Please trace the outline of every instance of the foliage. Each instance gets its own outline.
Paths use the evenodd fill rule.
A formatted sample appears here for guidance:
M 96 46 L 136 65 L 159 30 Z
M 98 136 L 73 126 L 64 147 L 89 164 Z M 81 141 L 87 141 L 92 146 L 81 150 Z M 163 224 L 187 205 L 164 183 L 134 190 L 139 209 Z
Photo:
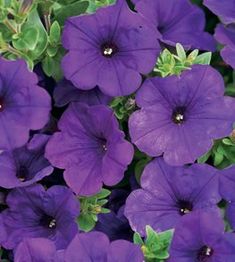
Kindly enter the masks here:
M 92 230 L 95 226 L 95 225 L 98 220 L 98 219 L 97 215 L 101 213 L 110 213 L 109 209 L 102 207 L 109 201 L 105 198 L 109 196 L 111 192 L 110 191 L 106 189 L 102 189 L 100 193 L 97 194 L 90 197 L 80 197 L 81 212 L 79 216 L 77 221 L 78 221 L 79 228 L 83 231 L 88 232 Z
M 218 140 L 215 141 L 213 146 L 210 151 L 198 159 L 199 164 L 200 163 L 204 163 L 208 161 L 210 159 L 215 167 L 222 169 L 235 163 L 235 142 L 234 131 L 231 136 Z
M 189 69 L 194 64 L 202 64 L 209 65 L 211 60 L 212 53 L 211 52 L 207 52 L 200 54 L 199 55 L 199 50 L 196 49 L 191 52 L 187 55 L 186 51 L 180 43 L 176 43 L 176 54 L 171 52 L 167 49 L 164 49 L 160 55 L 157 61 L 157 63 L 154 69 L 154 72 L 159 74 L 163 77 L 169 76 L 172 75 L 177 75 L 181 74 L 182 71 Z
M 145 258 L 147 262 L 162 262 L 166 260 L 169 256 L 168 250 L 173 236 L 173 230 L 169 230 L 159 233 L 155 232 L 151 227 L 147 225 L 146 228 L 146 238 L 143 240 L 140 235 L 137 231 L 134 235 L 133 240 L 135 244 L 141 245 L 141 248 L 144 254 Z
M 25 0 L 20 1 L 14 0 L 5 1 L 1 0 L 0 5 L 0 52 L 5 58 L 12 59 L 22 58 L 26 60 L 29 68 L 32 70 L 36 64 L 40 62 L 42 63 L 42 67 L 46 75 L 53 78 L 58 81 L 63 77 L 60 66 L 62 56 L 66 53 L 61 44 L 61 34 L 64 23 L 67 17 L 80 14 L 85 13 L 89 5 L 88 1 L 82 1 L 60 0 L 56 1 L 48 0 L 37 0 L 33 1 Z

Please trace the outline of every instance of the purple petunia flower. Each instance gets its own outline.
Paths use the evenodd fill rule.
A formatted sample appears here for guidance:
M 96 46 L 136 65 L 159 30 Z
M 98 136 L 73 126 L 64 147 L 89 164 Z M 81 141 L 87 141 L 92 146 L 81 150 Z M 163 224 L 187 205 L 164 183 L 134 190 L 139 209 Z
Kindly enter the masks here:
M 35 74 L 28 71 L 26 63 L 22 60 L 12 61 L 8 61 L 0 57 L 0 150 L 11 149 L 22 146 L 26 143 L 29 137 L 29 129 L 35 130 L 40 129 L 46 124 L 49 119 L 49 114 L 51 107 L 51 99 L 45 90 L 37 86 L 37 78 Z
M 210 0 L 204 0 L 204 5 L 208 7 L 212 12 L 219 16 L 223 23 L 227 25 L 227 26 L 220 24 L 216 27 L 214 38 L 220 43 L 225 46 L 220 52 L 221 55 L 224 61 L 232 67 L 235 68 L 235 30 L 234 26 L 235 20 L 235 2 L 234 0 L 226 1 L 226 4 L 224 1 Z
M 62 67 L 66 78 L 71 81 L 78 88 L 85 90 L 89 90 L 98 85 L 102 92 L 110 96 L 122 96 L 131 94 L 140 86 L 142 78 L 140 74 L 146 74 L 150 72 L 154 66 L 158 55 L 160 51 L 160 47 L 157 38 L 157 31 L 149 26 L 149 23 L 144 20 L 140 15 L 130 10 L 125 0 L 118 0 L 115 5 L 101 8 L 94 14 L 70 18 L 66 21 L 62 40 L 63 46 L 70 51 L 64 58 L 62 62 Z
M 208 33 L 204 32 L 205 22 L 205 17 L 203 11 L 196 6 L 192 4 L 189 0 L 177 0 L 177 5 L 174 0 L 140 0 L 138 1 L 133 1 L 136 3 L 135 8 L 138 12 L 151 21 L 153 25 L 157 28 L 160 33 L 160 41 L 168 45 L 174 46 L 178 43 L 180 43 L 186 48 L 190 49 L 197 48 L 205 50 L 209 50 L 214 51 L 216 46 L 215 42 L 212 36 Z
M 235 1 L 233 0 L 204 0 L 203 3 L 206 7 L 207 7 L 214 13 L 218 16 L 219 16 L 223 23 L 227 24 L 234 23 L 235 21 Z
M 47 159 L 44 158 L 44 152 L 45 146 L 50 136 L 46 135 L 39 135 L 34 136 L 26 146 L 9 151 L 5 151 L 0 154 L 0 186 L 6 188 L 22 187 L 30 185 L 40 180 L 44 177 L 49 175 L 53 172 L 53 168 L 50 164 Z
M 45 238 L 24 238 L 16 248 L 14 254 L 14 261 L 17 262 L 31 262 L 35 261 L 42 262 L 57 262 L 61 261 L 62 262 L 64 260 L 58 260 L 59 258 L 57 254 L 56 248 L 53 241 L 50 240 Z
M 231 233 L 224 233 L 224 229 L 223 220 L 218 216 L 213 213 L 199 211 L 201 212 L 194 212 L 182 218 L 181 222 L 178 225 L 175 230 L 173 239 L 170 250 L 170 255 L 169 262 L 195 262 L 199 261 L 208 262 L 230 262 L 235 261 L 235 235 Z
M 164 78 L 157 77 L 148 79 L 137 93 L 136 101 L 141 110 L 134 112 L 129 119 L 129 128 L 132 141 L 140 150 L 151 156 L 158 156 L 164 153 L 164 160 L 171 165 L 181 165 L 194 162 L 199 157 L 208 151 L 212 145 L 213 139 L 224 137 L 230 134 L 235 117 L 234 113 L 235 109 L 235 100 L 230 97 L 223 97 L 224 89 L 224 85 L 223 80 L 219 73 L 210 66 L 198 65 L 194 65 L 191 70 L 184 71 L 180 76 L 172 76 Z
M 235 68 L 235 30 L 234 25 L 230 25 L 226 27 L 220 24 L 216 27 L 215 33 L 215 37 L 218 42 L 225 46 L 220 52 L 221 55 L 224 61 L 232 67 Z M 234 15 L 234 21 L 235 19 L 235 13 Z
M 54 186 L 46 191 L 40 184 L 33 186 L 12 190 L 7 197 L 7 204 L 9 208 L 5 210 L 1 213 L 3 219 L 4 227 L 7 233 L 7 240 L 1 244 L 6 248 L 9 249 L 15 248 L 24 238 L 47 238 L 51 240 L 55 243 L 57 249 L 64 249 L 77 233 L 78 231 L 77 225 L 75 219 L 79 214 L 79 202 L 75 198 L 71 190 L 63 186 Z
M 68 247 L 65 252 L 65 262 L 75 261 L 78 262 L 106 261 L 109 262 L 130 262 L 128 261 L 142 262 L 144 258 L 139 246 L 133 244 L 133 243 L 123 240 L 118 240 L 110 243 L 106 235 L 100 232 L 92 232 L 86 233 L 78 234 L 72 241 Z
M 225 169 L 221 171 L 220 182 L 220 192 L 222 197 L 228 202 L 226 208 L 226 216 L 228 220 L 228 221 L 234 230 L 235 230 L 235 190 L 234 192 L 235 184 L 235 168 L 233 165 L 232 167 Z
M 221 199 L 218 188 L 218 177 L 216 169 L 208 165 L 195 164 L 191 166 L 179 167 L 173 167 L 166 164 L 162 158 L 157 158 L 147 165 L 141 178 L 141 183 L 142 189 L 136 190 L 131 193 L 126 201 L 125 214 L 133 230 L 138 232 L 143 235 L 145 234 L 145 229 L 146 225 L 150 225 L 155 231 L 162 231 L 174 228 L 184 215 L 198 209 L 210 209 L 216 212 L 218 207 L 216 205 Z
M 66 111 L 59 122 L 58 126 L 61 132 L 55 133 L 47 144 L 46 151 L 46 156 L 53 165 L 59 168 L 65 169 L 64 176 L 66 182 L 73 190 L 76 194 L 83 195 L 90 195 L 100 192 L 103 183 L 110 186 L 119 182 L 123 177 L 128 164 L 131 162 L 133 155 L 133 147 L 129 142 L 124 139 L 124 133 L 119 130 L 118 123 L 112 111 L 107 107 L 103 105 L 90 106 L 80 103 L 72 103 Z
M 112 98 L 106 95 L 105 95 L 96 87 L 90 90 L 85 91 L 77 89 L 71 82 L 65 79 L 63 79 L 63 80 L 59 82 L 55 88 L 54 93 L 55 106 L 62 107 L 71 102 L 80 102 L 85 103 L 89 105 L 95 105 L 102 104 L 106 105 L 110 102 L 111 102 Z

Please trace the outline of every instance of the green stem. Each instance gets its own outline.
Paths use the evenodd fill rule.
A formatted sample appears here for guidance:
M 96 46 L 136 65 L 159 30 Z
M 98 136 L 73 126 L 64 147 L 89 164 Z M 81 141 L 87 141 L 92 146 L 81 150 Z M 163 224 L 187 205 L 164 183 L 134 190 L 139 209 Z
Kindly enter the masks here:
M 15 34 L 17 34 L 18 33 L 16 28 L 14 28 L 12 24 L 6 19 L 4 21 L 4 25 L 11 31 Z
M 44 19 L 47 32 L 49 32 L 51 25 L 51 15 L 49 12 L 48 14 L 44 14 Z

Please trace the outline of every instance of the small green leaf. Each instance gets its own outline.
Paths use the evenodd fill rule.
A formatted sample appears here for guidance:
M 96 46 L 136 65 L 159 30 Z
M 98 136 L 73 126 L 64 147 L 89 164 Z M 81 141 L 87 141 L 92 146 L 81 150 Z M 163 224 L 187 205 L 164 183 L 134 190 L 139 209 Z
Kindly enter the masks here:
M 144 169 L 147 164 L 150 160 L 148 158 L 144 158 L 140 160 L 136 163 L 135 168 L 135 177 L 138 183 L 140 184 L 140 179 Z
M 53 69 L 54 63 L 53 58 L 52 58 L 48 56 L 47 56 L 43 59 L 42 63 L 42 67 L 45 74 L 50 77 L 52 76 L 54 68 Z
M 198 158 L 197 162 L 200 163 L 204 163 L 208 160 L 211 155 L 211 151 L 208 152 L 202 156 Z
M 190 64 L 192 64 L 194 60 L 195 60 L 199 53 L 199 51 L 200 50 L 196 49 L 194 50 L 188 55 L 187 60 Z
M 30 58 L 33 61 L 39 58 L 43 53 L 46 50 L 48 41 L 47 33 L 42 23 L 36 8 L 32 10 L 29 15 L 26 23 L 24 24 L 22 29 L 23 31 L 29 28 L 33 28 L 37 30 L 37 39 L 34 39 L 35 43 L 34 42 L 35 46 L 34 49 L 27 52 L 27 54 Z
M 31 50 L 31 51 L 35 49 L 38 41 L 39 36 L 39 32 L 37 28 L 38 27 L 26 27 L 28 28 L 24 28 L 22 32 L 18 37 L 18 39 L 14 40 L 13 41 L 13 45 L 16 49 L 21 50 Z
M 107 199 L 100 199 L 102 200 L 98 200 L 97 204 L 100 206 L 104 206 L 108 201 Z
M 212 53 L 211 52 L 207 52 L 205 53 L 204 53 L 196 57 L 196 58 L 193 62 L 193 64 L 199 64 L 206 65 L 210 65 L 211 60 L 212 56 Z
M 138 232 L 135 232 L 133 236 L 133 242 L 136 244 L 140 245 L 144 245 L 144 241 L 143 240 Z
M 94 227 L 96 222 L 95 221 L 91 215 L 87 214 L 82 214 L 78 217 L 78 221 L 79 227 L 82 231 L 88 232 L 91 231 Z
M 61 34 L 61 31 L 59 23 L 56 21 L 54 21 L 50 28 L 49 39 L 49 40 L 51 44 L 55 44 L 55 45 L 59 43 Z
M 222 139 L 222 141 L 225 145 L 234 146 L 235 146 L 235 145 L 229 138 L 226 138 Z
M 53 57 L 57 54 L 59 47 L 58 46 L 54 46 L 48 45 L 47 49 L 46 53 L 47 51 L 48 56 Z
M 102 199 L 105 198 L 111 194 L 111 191 L 110 191 L 106 189 L 102 188 L 101 192 L 100 192 L 94 196 L 98 199 Z
M 177 42 L 176 47 L 177 54 L 180 59 L 180 61 L 184 62 L 186 59 L 187 58 L 186 53 L 183 46 L 179 43 L 178 44 Z
M 110 213 L 110 210 L 106 208 L 101 207 L 103 208 L 101 208 L 101 213 L 106 214 L 106 213 Z
M 221 164 L 221 163 L 223 160 L 224 159 L 224 155 L 220 153 L 216 153 L 214 157 L 214 165 L 217 166 L 220 164 Z

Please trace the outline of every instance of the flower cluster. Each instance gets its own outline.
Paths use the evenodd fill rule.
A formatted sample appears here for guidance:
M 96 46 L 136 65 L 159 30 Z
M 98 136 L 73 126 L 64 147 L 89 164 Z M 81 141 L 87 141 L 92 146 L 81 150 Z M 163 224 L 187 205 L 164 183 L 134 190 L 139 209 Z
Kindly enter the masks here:
M 68 0 L 46 1 L 10 0 L 0 2 L 0 241 L 0 261 L 37 262 L 165 262 L 235 262 L 235 140 L 234 136 L 235 110 L 235 92 L 233 78 L 235 66 L 235 0 L 220 1 L 216 0 L 193 1 L 187 0 Z M 218 42 L 223 48 L 217 48 Z

